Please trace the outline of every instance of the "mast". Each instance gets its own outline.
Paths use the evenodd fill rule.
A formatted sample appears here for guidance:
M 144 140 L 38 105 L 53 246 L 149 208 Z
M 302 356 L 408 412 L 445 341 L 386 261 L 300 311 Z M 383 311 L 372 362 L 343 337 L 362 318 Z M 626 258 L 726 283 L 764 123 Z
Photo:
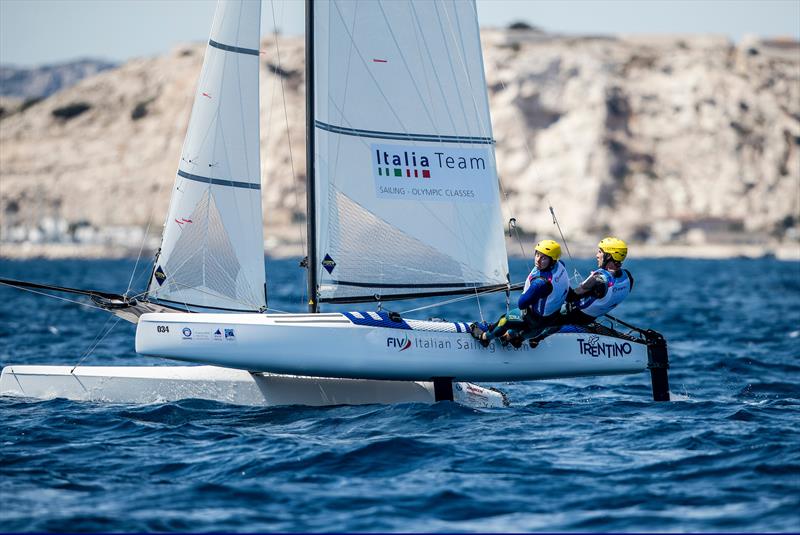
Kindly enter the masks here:
M 316 271 L 317 267 L 316 248 L 316 213 L 315 190 L 315 168 L 314 163 L 315 145 L 314 141 L 315 137 L 314 122 L 315 115 L 314 104 L 314 0 L 305 0 L 306 29 L 305 33 L 306 39 L 305 45 L 306 63 L 305 77 L 306 81 L 306 172 L 307 208 L 307 228 L 308 260 L 307 265 L 308 279 L 309 312 L 318 313 L 317 292 L 317 280 Z

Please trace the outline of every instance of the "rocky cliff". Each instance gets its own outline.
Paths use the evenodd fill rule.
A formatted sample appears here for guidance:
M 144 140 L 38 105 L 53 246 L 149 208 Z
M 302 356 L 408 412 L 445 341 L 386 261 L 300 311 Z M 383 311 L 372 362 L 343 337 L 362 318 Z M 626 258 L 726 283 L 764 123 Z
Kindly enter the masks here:
M 800 48 L 797 42 L 745 40 L 736 46 L 722 37 L 562 37 L 529 30 L 486 30 L 483 37 L 498 163 L 509 218 L 513 215 L 528 240 L 555 233 L 548 207 L 552 205 L 574 246 L 596 243 L 601 234 L 614 233 L 640 244 L 751 244 L 800 250 Z M 203 45 L 186 45 L 160 57 L 136 60 L 86 79 L 31 106 L 0 118 L 0 253 L 10 257 L 20 250 L 11 243 L 32 242 L 78 243 L 138 249 L 146 232 L 148 249 L 157 246 L 202 59 Z M 305 194 L 303 40 L 281 37 L 279 66 L 274 38 L 262 42 L 262 135 L 265 231 L 268 253 L 298 253 L 304 227 Z

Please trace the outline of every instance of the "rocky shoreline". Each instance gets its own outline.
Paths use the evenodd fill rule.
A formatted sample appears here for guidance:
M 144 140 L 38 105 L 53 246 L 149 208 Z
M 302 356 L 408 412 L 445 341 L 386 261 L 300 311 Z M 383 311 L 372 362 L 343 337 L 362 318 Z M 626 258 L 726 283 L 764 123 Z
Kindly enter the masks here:
M 761 245 L 744 243 L 740 244 L 642 244 L 630 243 L 631 259 L 664 258 L 720 259 L 741 258 L 774 258 L 787 261 L 800 261 L 800 244 L 792 243 L 776 243 Z M 0 243 L 0 259 L 15 260 L 44 259 L 48 260 L 71 259 L 111 259 L 136 258 L 139 254 L 139 247 L 97 244 L 51 243 Z M 265 249 L 266 256 L 272 258 L 298 258 L 304 255 L 302 245 L 298 243 L 277 244 Z M 594 252 L 594 244 L 570 244 L 572 254 L 577 258 L 590 258 Z M 507 247 L 510 256 L 517 258 L 522 256 L 518 242 L 509 240 Z M 154 255 L 154 249 L 144 249 L 141 254 L 142 259 L 151 259 Z M 523 246 L 524 251 L 533 251 L 534 241 L 524 241 Z

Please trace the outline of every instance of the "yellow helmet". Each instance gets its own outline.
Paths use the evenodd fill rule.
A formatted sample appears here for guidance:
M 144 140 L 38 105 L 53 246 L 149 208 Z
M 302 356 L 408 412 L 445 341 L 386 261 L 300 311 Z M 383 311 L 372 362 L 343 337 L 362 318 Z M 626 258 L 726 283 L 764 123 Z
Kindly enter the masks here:
M 553 261 L 557 261 L 561 255 L 561 247 L 556 241 L 552 240 L 542 240 L 535 245 L 535 250 L 553 259 Z
M 627 246 L 625 242 L 615 237 L 607 237 L 598 242 L 598 248 L 605 253 L 611 256 L 612 259 L 618 262 L 624 261 L 627 255 Z

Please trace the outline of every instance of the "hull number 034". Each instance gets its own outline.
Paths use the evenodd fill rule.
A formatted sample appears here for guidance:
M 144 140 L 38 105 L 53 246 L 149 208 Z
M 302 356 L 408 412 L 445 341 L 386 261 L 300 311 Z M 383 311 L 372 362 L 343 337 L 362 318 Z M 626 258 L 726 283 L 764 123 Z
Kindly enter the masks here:
M 158 333 L 169 333 L 169 326 L 165 325 L 157 325 L 156 328 Z

